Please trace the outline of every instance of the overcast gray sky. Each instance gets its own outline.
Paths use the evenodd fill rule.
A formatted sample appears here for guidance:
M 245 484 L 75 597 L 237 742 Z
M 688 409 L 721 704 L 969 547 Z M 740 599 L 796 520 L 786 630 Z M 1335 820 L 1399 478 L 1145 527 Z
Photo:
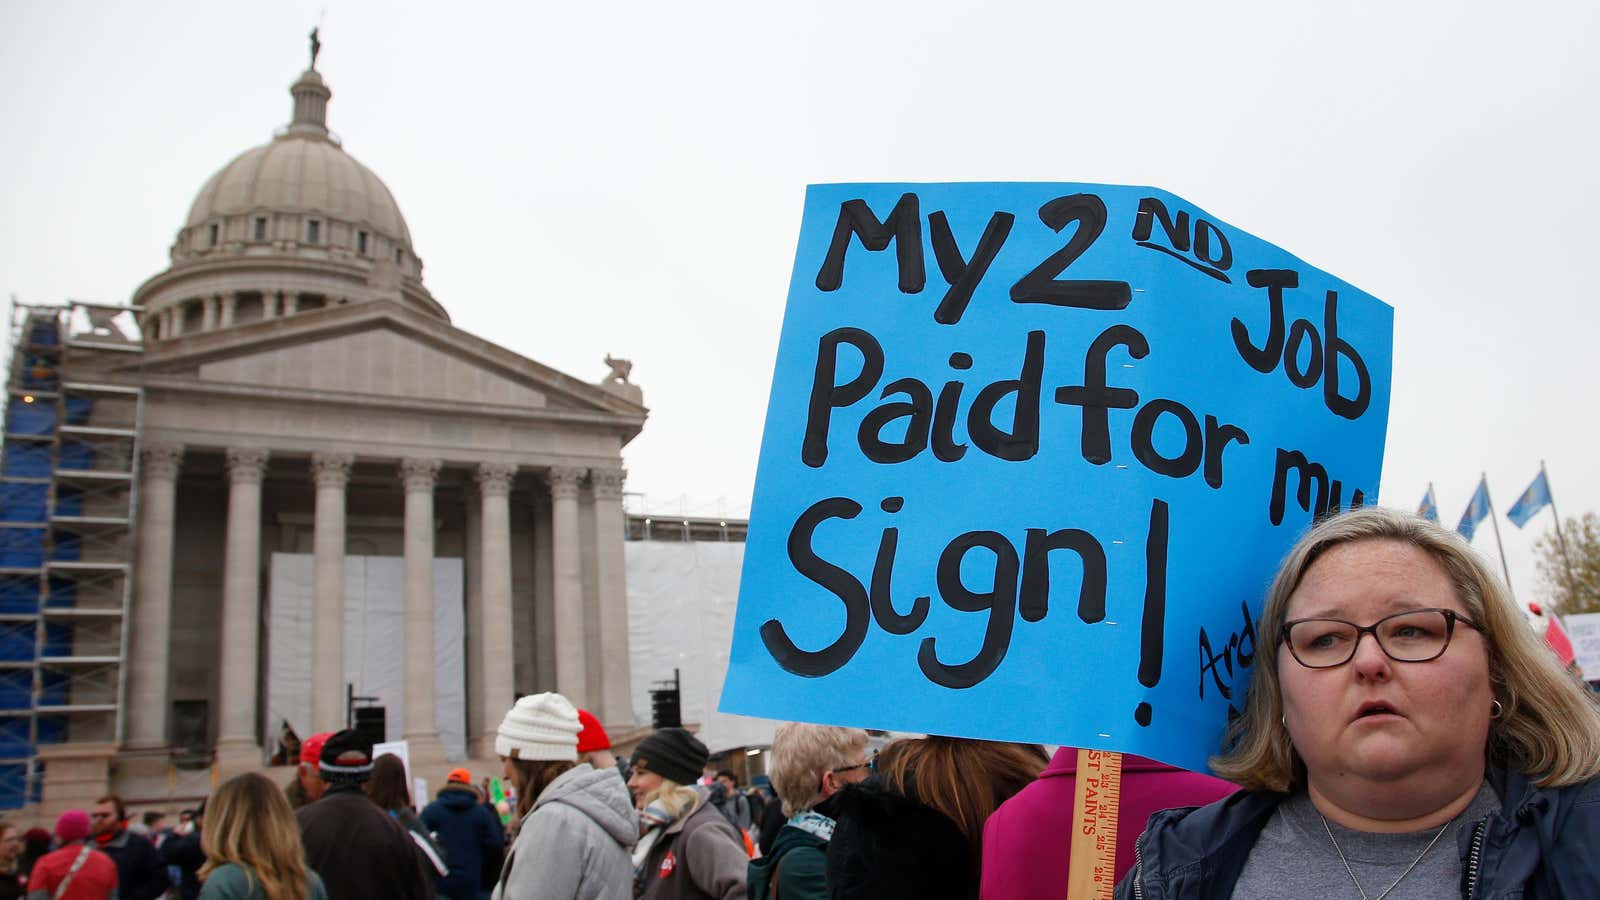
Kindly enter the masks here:
M 653 415 L 626 453 L 630 485 L 656 510 L 746 514 L 805 184 L 825 181 L 974 180 L 1097 181 L 1161 186 L 1363 288 L 1396 307 L 1396 364 L 1382 501 L 1411 509 L 1432 480 L 1444 520 L 1453 525 L 1483 471 L 1502 514 L 1546 459 L 1563 514 L 1598 509 L 1594 260 L 1600 240 L 1595 141 L 1600 88 L 1600 6 L 1592 2 L 1420 3 L 931 2 L 438 4 L 339 2 L 100 4 L 11 0 L 0 7 L 6 139 L 0 143 L 6 215 L 0 217 L 0 289 L 32 303 L 74 298 L 126 302 L 139 283 L 166 266 L 168 246 L 205 178 L 289 119 L 287 87 L 306 65 L 306 32 L 321 20 L 332 129 L 395 192 L 426 268 L 424 280 L 462 328 L 589 381 L 605 375 L 604 354 L 631 357 Z M 1518 593 L 1533 591 L 1530 540 L 1550 524 L 1548 511 L 1523 534 L 1500 520 Z M 1495 555 L 1486 525 L 1476 545 Z

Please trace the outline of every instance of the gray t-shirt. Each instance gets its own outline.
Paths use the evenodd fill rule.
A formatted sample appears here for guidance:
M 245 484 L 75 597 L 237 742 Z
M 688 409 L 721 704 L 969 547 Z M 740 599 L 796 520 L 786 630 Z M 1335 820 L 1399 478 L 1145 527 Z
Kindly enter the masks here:
M 1456 839 L 1460 829 L 1469 829 L 1502 804 L 1486 781 L 1467 808 L 1446 826 L 1442 835 L 1437 828 L 1415 833 L 1373 834 L 1351 830 L 1331 822 L 1327 825 L 1366 896 L 1374 900 L 1393 884 L 1438 834 L 1438 840 L 1390 893 L 1385 900 L 1442 900 L 1459 897 L 1461 868 Z M 1323 827 L 1323 822 L 1307 794 L 1299 791 L 1278 807 L 1256 842 L 1232 894 L 1233 900 L 1274 900 L 1285 897 L 1315 897 L 1327 900 L 1362 897 Z

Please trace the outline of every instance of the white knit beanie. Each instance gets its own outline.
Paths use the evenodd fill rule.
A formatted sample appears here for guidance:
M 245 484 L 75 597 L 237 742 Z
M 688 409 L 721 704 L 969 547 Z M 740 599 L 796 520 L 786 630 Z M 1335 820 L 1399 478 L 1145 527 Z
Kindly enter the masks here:
M 517 758 L 524 760 L 551 761 L 575 761 L 577 757 L 577 736 L 582 727 L 576 709 L 563 695 L 548 692 L 521 697 L 504 717 L 497 731 L 494 749 L 498 755 Z

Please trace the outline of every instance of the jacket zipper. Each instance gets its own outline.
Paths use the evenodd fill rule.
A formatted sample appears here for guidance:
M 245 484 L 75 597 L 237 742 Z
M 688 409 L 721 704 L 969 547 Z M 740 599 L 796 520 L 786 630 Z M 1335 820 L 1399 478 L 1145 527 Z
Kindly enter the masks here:
M 1142 846 L 1144 842 L 1145 834 L 1141 833 L 1135 843 L 1135 864 L 1131 871 L 1132 877 L 1131 886 L 1135 900 L 1143 900 L 1144 894 L 1142 887 Z
M 1481 851 L 1485 837 L 1488 818 L 1486 817 L 1476 825 L 1470 845 L 1467 868 L 1466 899 L 1470 900 L 1476 893 L 1476 885 L 1478 881 Z

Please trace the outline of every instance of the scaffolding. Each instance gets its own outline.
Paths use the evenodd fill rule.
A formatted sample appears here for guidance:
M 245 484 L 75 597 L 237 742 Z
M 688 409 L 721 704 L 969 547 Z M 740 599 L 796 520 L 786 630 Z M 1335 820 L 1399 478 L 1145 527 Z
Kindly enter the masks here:
M 122 330 L 133 318 L 133 308 L 73 301 L 49 306 L 11 302 L 12 341 L 0 466 L 0 810 L 40 802 L 44 775 L 38 748 L 67 741 L 122 743 L 127 638 L 137 501 L 138 443 L 143 413 L 143 388 L 96 377 L 108 360 L 142 352 L 142 342 Z

